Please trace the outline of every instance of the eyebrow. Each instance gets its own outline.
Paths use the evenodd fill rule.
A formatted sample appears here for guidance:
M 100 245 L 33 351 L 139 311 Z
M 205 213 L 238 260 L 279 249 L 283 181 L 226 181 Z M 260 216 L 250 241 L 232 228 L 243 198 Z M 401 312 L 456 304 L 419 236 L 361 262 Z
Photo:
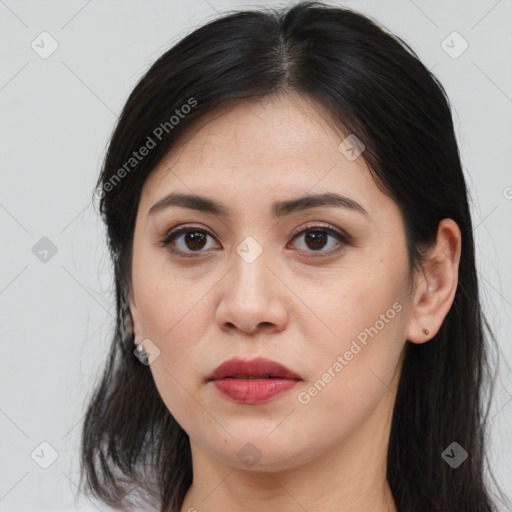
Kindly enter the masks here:
M 368 212 L 357 202 L 351 198 L 334 193 L 324 193 L 322 194 L 309 195 L 287 200 L 279 201 L 272 204 L 272 212 L 274 217 L 282 217 L 294 212 L 325 206 L 345 208 L 364 215 L 369 216 Z M 217 201 L 207 197 L 193 194 L 174 193 L 170 193 L 151 207 L 148 213 L 151 215 L 173 206 L 191 209 L 206 213 L 224 217 L 230 217 L 233 213 L 230 208 Z

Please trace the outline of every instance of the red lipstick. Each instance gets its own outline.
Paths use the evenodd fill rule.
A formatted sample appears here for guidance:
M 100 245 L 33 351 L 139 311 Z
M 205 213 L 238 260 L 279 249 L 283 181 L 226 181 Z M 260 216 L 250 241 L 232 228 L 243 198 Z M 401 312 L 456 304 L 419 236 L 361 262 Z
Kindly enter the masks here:
M 247 361 L 236 357 L 226 361 L 216 368 L 209 379 L 220 393 L 224 396 L 237 403 L 252 404 L 258 404 L 266 402 L 292 389 L 302 379 L 295 373 L 281 364 L 264 358 L 258 358 Z

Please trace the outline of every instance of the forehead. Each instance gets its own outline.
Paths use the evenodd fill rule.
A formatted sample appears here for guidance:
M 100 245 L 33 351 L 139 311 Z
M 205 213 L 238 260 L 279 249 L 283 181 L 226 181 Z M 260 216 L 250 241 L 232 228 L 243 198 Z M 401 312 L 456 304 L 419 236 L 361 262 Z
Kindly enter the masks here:
M 217 111 L 200 119 L 190 127 L 146 180 L 141 201 L 146 209 L 171 191 L 194 192 L 221 198 L 226 202 L 236 204 L 241 200 L 263 201 L 266 197 L 284 199 L 310 193 L 336 192 L 356 196 L 365 209 L 378 202 L 383 194 L 377 187 L 362 156 L 350 161 L 338 147 L 346 137 L 336 125 L 325 108 L 311 100 L 294 94 L 287 94 L 246 101 Z
M 226 107 L 207 115 L 196 123 L 180 140 L 171 152 L 169 161 L 177 162 L 182 156 L 195 163 L 221 162 L 236 165 L 280 162 L 299 159 L 310 159 L 319 151 L 334 151 L 337 157 L 337 147 L 343 136 L 325 109 L 320 105 L 295 93 L 290 93 L 248 100 L 233 106 Z

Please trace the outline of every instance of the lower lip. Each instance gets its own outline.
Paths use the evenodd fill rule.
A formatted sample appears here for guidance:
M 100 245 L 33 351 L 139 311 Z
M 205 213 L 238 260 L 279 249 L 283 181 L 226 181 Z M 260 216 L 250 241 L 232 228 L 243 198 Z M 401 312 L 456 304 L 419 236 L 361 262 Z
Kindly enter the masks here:
M 298 384 L 298 380 L 274 378 L 258 379 L 244 379 L 227 378 L 212 381 L 217 390 L 221 392 L 224 396 L 238 403 L 251 404 L 258 404 L 267 402 L 288 391 Z

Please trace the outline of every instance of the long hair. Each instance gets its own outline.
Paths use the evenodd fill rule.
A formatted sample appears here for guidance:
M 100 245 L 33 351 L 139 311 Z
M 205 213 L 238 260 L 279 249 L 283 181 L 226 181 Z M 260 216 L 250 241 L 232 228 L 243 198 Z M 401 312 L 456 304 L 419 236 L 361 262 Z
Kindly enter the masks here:
M 82 432 L 80 489 L 114 507 L 130 507 L 140 501 L 160 511 L 179 511 L 193 478 L 189 438 L 164 405 L 148 368 L 134 356 L 134 337 L 126 291 L 131 279 L 132 242 L 138 205 L 145 180 L 191 123 L 222 107 L 277 93 L 297 92 L 326 106 L 337 126 L 346 134 L 355 134 L 365 145 L 363 156 L 378 187 L 396 202 L 404 218 L 410 269 L 421 268 L 423 250 L 434 242 L 439 221 L 449 217 L 458 224 L 462 235 L 458 285 L 452 306 L 435 338 L 421 345 L 406 341 L 403 366 L 393 413 L 387 460 L 387 478 L 399 512 L 490 512 L 496 510 L 484 477 L 486 430 L 493 386 L 488 341 L 496 342 L 481 309 L 476 267 L 472 222 L 468 205 L 468 195 L 456 141 L 449 100 L 441 84 L 405 42 L 370 19 L 351 10 L 308 1 L 280 10 L 241 11 L 225 14 L 193 31 L 161 56 L 144 75 L 130 95 L 115 127 L 95 191 L 106 228 L 113 266 L 117 319 L 108 361 L 88 404 Z M 455 470 L 444 461 L 441 453 L 455 441 L 468 453 L 468 459 Z M 149 148 L 144 157 L 133 157 L 143 146 Z

